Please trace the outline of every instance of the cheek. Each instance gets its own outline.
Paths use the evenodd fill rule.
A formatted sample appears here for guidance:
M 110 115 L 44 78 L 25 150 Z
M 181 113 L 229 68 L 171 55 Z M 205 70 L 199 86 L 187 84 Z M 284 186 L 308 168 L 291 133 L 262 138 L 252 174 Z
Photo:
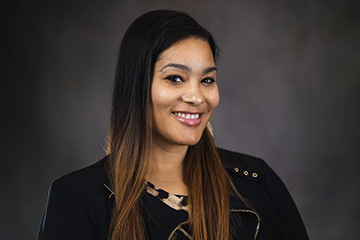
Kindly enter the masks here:
M 153 108 L 156 109 L 162 108 L 169 107 L 173 101 L 174 96 L 171 92 L 166 90 L 167 89 L 153 89 L 152 92 L 152 100 Z
M 220 98 L 219 92 L 218 90 L 214 91 L 216 90 L 209 92 L 208 93 L 208 102 L 211 108 L 214 109 L 218 106 Z

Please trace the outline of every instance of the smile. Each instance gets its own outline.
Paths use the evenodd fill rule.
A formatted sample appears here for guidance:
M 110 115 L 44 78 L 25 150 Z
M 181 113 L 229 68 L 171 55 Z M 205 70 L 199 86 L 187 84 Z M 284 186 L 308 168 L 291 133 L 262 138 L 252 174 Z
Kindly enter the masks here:
M 175 115 L 182 118 L 189 119 L 198 119 L 200 116 L 200 114 L 191 114 L 185 113 L 187 114 L 179 112 L 174 112 Z
M 195 113 L 177 112 L 172 112 L 177 119 L 182 123 L 188 126 L 195 127 L 201 124 L 202 118 L 202 114 L 200 113 Z

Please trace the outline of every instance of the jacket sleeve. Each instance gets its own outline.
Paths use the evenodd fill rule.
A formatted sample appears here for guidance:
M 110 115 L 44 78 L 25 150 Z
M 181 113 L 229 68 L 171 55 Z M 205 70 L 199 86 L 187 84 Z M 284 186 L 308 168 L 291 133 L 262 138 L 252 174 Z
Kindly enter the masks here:
M 66 181 L 61 180 L 55 180 L 50 186 L 48 198 L 38 235 L 38 240 L 77 239 L 95 239 L 94 222 L 95 218 L 93 209 L 87 196 L 81 191 L 81 187 L 75 185 L 77 184 Z
M 309 239 L 303 222 L 299 212 L 289 192 L 284 184 L 277 174 L 264 162 L 264 171 L 266 178 L 267 185 L 269 192 L 270 196 L 272 199 L 276 210 L 279 217 L 286 228 L 291 239 L 296 240 L 304 240 Z

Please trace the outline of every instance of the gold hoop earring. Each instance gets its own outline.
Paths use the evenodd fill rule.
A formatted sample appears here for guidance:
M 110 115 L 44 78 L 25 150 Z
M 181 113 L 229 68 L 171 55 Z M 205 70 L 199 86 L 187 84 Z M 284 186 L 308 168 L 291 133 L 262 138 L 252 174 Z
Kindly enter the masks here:
M 212 136 L 214 136 L 213 129 L 211 125 L 210 120 L 207 124 L 207 128 L 211 135 Z

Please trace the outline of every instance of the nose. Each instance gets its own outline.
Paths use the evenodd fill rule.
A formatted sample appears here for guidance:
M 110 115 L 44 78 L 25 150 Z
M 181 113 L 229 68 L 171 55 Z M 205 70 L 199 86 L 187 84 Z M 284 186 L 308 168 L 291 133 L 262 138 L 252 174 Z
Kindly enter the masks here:
M 198 86 L 192 86 L 188 88 L 187 89 L 184 93 L 183 92 L 182 99 L 183 101 L 187 103 L 191 104 L 195 106 L 199 105 L 205 102 L 205 98 L 201 91 L 200 90 Z

